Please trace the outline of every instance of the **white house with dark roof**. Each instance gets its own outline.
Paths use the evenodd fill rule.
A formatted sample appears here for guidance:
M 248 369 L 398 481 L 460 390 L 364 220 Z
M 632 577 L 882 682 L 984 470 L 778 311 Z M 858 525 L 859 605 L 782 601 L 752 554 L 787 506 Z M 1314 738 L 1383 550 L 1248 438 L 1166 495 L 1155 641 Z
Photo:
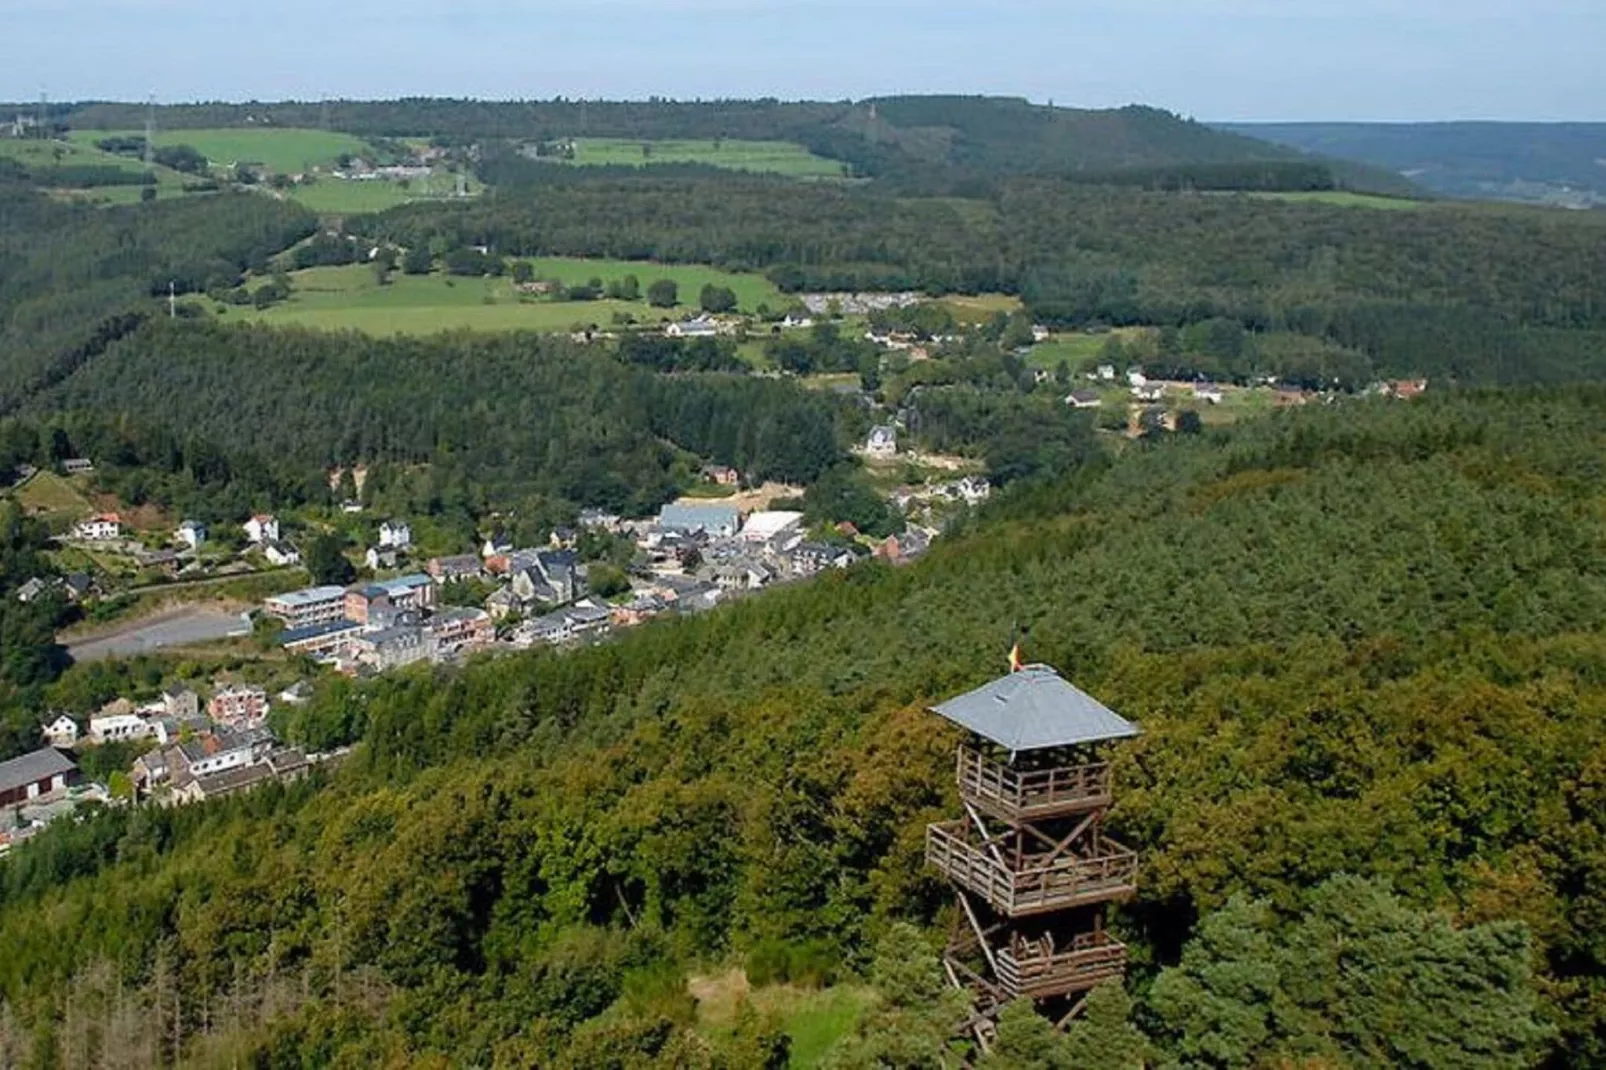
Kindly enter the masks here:
M 408 522 L 396 520 L 387 520 L 381 523 L 379 530 L 379 547 L 390 549 L 405 549 L 412 544 L 412 535 Z
M 866 444 L 866 452 L 870 457 L 880 459 L 889 459 L 895 456 L 897 452 L 897 438 L 896 429 L 889 425 L 882 425 L 872 428 Z
M 208 536 L 206 525 L 190 518 L 181 523 L 175 533 L 176 540 L 193 550 L 198 549 L 206 540 Z
M 52 746 L 65 748 L 73 746 L 79 738 L 80 730 L 76 720 L 66 713 L 60 713 L 41 726 L 42 737 Z
M 77 523 L 72 531 L 75 538 L 88 541 L 109 541 L 117 539 L 121 536 L 121 521 L 118 513 L 100 513 L 87 518 Z

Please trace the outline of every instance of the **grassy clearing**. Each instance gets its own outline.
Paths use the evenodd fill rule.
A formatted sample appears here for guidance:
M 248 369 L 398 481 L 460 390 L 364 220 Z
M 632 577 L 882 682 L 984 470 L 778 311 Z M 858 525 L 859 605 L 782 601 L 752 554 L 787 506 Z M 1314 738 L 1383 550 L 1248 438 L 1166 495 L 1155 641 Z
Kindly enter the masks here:
M 799 145 L 782 141 L 706 140 L 661 140 L 651 141 L 603 138 L 584 138 L 575 140 L 576 154 L 571 164 L 581 166 L 641 166 L 657 163 L 693 163 L 730 169 L 816 178 L 844 178 L 843 163 L 815 155 Z
M 758 274 L 737 274 L 702 265 L 673 265 L 642 261 L 570 258 L 538 258 L 530 261 L 537 278 L 559 279 L 566 285 L 584 284 L 593 278 L 600 278 L 606 283 L 632 274 L 638 277 L 643 293 L 653 281 L 667 278 L 677 283 L 682 306 L 695 307 L 702 286 L 711 284 L 730 288 L 736 295 L 741 312 L 754 312 L 759 304 L 766 304 L 772 308 L 783 308 L 791 300 L 763 276 Z
M 289 198 L 320 214 L 358 214 L 380 212 L 399 205 L 417 201 L 449 199 L 455 195 L 456 179 L 452 174 L 441 172 L 424 179 L 412 180 L 406 185 L 392 181 L 358 181 L 321 177 L 311 184 L 299 184 L 284 192 Z M 470 181 L 469 193 L 476 193 L 481 186 L 478 182 Z
M 983 294 L 972 296 L 953 296 L 942 299 L 941 303 L 947 306 L 957 321 L 962 324 L 985 324 L 1001 313 L 1008 315 L 1024 307 L 1018 297 L 1002 294 Z
M 839 985 L 824 989 L 806 989 L 784 984 L 751 989 L 743 971 L 738 969 L 719 976 L 692 979 L 688 987 L 697 1000 L 698 1027 L 707 1034 L 717 1034 L 732 1028 L 744 1003 L 749 1005 L 762 1017 L 776 1020 L 792 1041 L 789 1065 L 794 1070 L 810 1070 L 820 1064 L 833 1045 L 852 1028 L 872 997 L 868 989 L 852 985 Z
M 1054 335 L 1047 341 L 1034 346 L 1025 360 L 1030 367 L 1056 370 L 1061 361 L 1067 363 L 1073 373 L 1095 366 L 1105 346 L 1111 337 L 1119 337 L 1125 342 L 1141 336 L 1150 329 L 1139 328 L 1121 328 L 1097 334 L 1074 332 Z
M 29 512 L 41 514 L 49 518 L 59 517 L 68 520 L 76 520 L 94 511 L 92 504 L 73 484 L 69 479 L 50 471 L 40 471 L 14 492 L 19 502 Z
M 139 175 L 145 169 L 139 160 L 102 151 L 91 143 L 72 140 L 34 140 L 0 139 L 0 158 L 12 159 L 31 169 L 47 169 L 59 166 L 85 166 L 112 167 L 132 175 Z M 87 189 L 57 188 L 51 190 L 52 195 L 62 198 L 109 204 L 126 204 L 140 202 L 143 187 L 138 185 L 93 187 Z M 156 165 L 152 170 L 155 176 L 158 198 L 166 199 L 184 195 L 182 186 L 197 179 Z
M 549 259 L 535 262 L 538 277 L 560 277 L 567 283 L 583 283 L 595 275 L 608 280 L 636 273 L 644 289 L 654 278 L 671 277 L 679 281 L 682 306 L 673 310 L 651 308 L 643 301 L 558 302 L 516 294 L 509 278 L 475 278 L 393 275 L 390 285 L 380 286 L 367 265 L 308 269 L 291 275 L 293 295 L 289 301 L 266 310 L 213 305 L 213 312 L 226 320 L 300 325 L 320 329 L 352 329 L 376 335 L 436 333 L 452 329 L 558 332 L 581 326 L 610 327 L 615 314 L 633 316 L 637 322 L 656 322 L 688 315 L 704 281 L 732 287 L 745 304 L 756 296 L 779 302 L 779 292 L 760 276 L 739 276 L 707 268 L 624 262 Z
M 1324 191 L 1252 192 L 1247 195 L 1255 198 L 1279 200 L 1298 203 L 1316 203 L 1346 207 L 1362 207 L 1383 210 L 1416 210 L 1425 206 L 1427 202 L 1334 190 Z

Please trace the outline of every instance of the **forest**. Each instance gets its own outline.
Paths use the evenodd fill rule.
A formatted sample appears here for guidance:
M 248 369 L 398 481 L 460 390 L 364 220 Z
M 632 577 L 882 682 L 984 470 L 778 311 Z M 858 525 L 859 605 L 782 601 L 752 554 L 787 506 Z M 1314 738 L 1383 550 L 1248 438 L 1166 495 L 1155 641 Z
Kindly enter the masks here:
M 879 994 L 829 1057 L 833 1067 L 939 1066 L 951 1010 L 933 957 L 952 899 L 922 864 L 923 823 L 954 812 L 951 731 L 923 707 L 1000 674 L 1017 624 L 1028 660 L 1049 662 L 1144 730 L 1113 753 L 1119 794 L 1111 832 L 1142 852 L 1139 894 L 1114 920 L 1137 959 L 1125 991 L 1107 989 L 1068 1038 L 1052 1038 L 1018 1009 L 1008 1010 L 993 1067 L 1596 1066 L 1606 1059 L 1606 642 L 1606 521 L 1598 496 L 1606 465 L 1606 393 L 1580 388 L 1441 392 L 1408 404 L 1381 400 L 1305 409 L 1073 460 L 1055 477 L 1022 480 L 908 569 L 873 563 L 691 620 L 648 625 L 605 647 L 322 683 L 310 704 L 276 714 L 281 731 L 310 747 L 359 744 L 328 780 L 187 810 L 115 812 L 51 832 L 0 865 L 0 1043 L 19 1066 L 173 1065 L 783 1066 L 789 1036 L 780 1021 L 750 1008 L 729 1031 L 700 1030 L 685 978 L 745 962 L 754 975 L 865 981 Z
M 402 514 L 460 514 L 469 526 L 493 511 L 540 514 L 557 524 L 585 505 L 645 516 L 687 484 L 703 462 L 735 466 L 755 479 L 807 484 L 840 459 L 867 421 L 860 412 L 830 395 L 785 382 L 726 372 L 657 373 L 659 359 L 687 366 L 715 361 L 698 343 L 626 348 L 623 360 L 602 348 L 541 335 L 464 333 L 411 340 L 156 318 L 108 347 L 104 355 L 25 403 L 23 425 L 0 434 L 12 462 L 53 463 L 56 453 L 97 457 L 99 483 L 132 505 L 153 500 L 204 520 L 237 522 L 254 510 L 327 500 L 326 469 L 363 463 L 376 468 L 373 506 Z M 169 401 L 180 393 L 186 401 L 176 412 Z

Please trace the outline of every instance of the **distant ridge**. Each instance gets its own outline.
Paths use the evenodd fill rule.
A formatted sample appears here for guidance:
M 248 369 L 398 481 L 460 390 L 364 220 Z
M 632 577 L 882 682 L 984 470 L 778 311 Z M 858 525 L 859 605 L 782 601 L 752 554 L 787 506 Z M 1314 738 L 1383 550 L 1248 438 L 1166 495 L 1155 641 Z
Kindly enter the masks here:
M 1606 123 L 1476 122 L 1418 123 L 1215 123 L 1217 130 L 1265 139 L 1307 152 L 1353 160 L 1399 173 L 1430 189 L 1453 197 L 1488 198 L 1574 207 L 1606 207 Z
M 1387 171 L 1306 156 L 1283 145 L 1215 128 L 1157 108 L 1135 105 L 1112 109 L 1084 109 L 1034 104 L 1020 97 L 948 96 L 895 96 L 843 102 L 786 102 L 770 99 L 697 102 L 564 100 L 512 102 L 411 98 L 388 101 L 200 103 L 158 107 L 156 120 L 163 130 L 258 126 L 328 128 L 364 137 L 428 137 L 532 140 L 571 137 L 780 140 L 801 144 L 816 154 L 845 162 L 857 176 L 895 180 L 905 184 L 950 183 L 1021 174 L 1056 174 L 1173 188 L 1338 188 L 1400 196 L 1420 193 L 1408 180 Z M 118 130 L 139 128 L 148 110 L 144 103 L 84 102 L 52 106 L 51 119 L 66 128 Z M 1262 165 L 1240 173 L 1231 165 Z

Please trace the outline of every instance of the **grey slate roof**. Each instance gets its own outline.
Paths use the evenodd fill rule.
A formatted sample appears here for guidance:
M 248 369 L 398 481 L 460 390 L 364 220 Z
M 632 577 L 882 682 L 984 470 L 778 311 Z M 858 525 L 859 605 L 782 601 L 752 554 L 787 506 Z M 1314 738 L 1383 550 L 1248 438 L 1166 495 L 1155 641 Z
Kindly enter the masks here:
M 1054 669 L 1043 665 L 1031 665 L 934 707 L 933 711 L 1015 753 L 1051 747 L 1091 743 L 1132 737 L 1140 734 L 1137 727 L 1063 679 Z
M 0 763 L 0 792 L 15 790 L 77 769 L 76 764 L 54 748 L 47 747 Z

